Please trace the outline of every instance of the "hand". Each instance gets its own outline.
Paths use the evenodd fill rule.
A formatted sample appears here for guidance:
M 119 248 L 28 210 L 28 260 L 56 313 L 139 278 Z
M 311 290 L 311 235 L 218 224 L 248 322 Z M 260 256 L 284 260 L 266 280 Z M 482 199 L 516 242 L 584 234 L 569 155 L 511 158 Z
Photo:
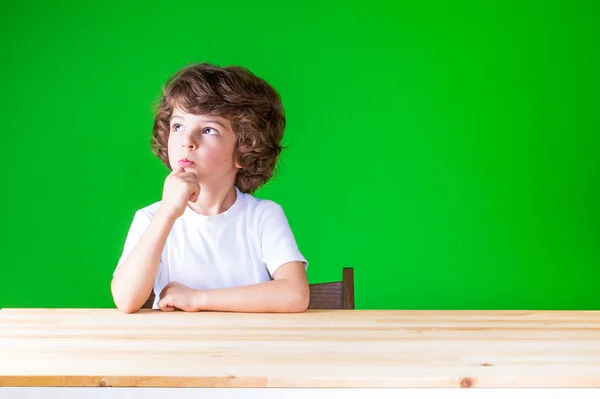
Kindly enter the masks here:
M 161 292 L 159 296 L 160 300 L 157 304 L 160 310 L 165 311 L 181 310 L 191 312 L 200 310 L 200 306 L 198 305 L 199 291 L 186 286 L 177 282 L 170 282 Z
M 198 198 L 200 191 L 200 186 L 194 174 L 190 172 L 185 172 L 184 168 L 178 167 L 171 172 L 166 178 L 163 190 L 163 195 L 160 207 L 176 218 L 182 216 L 189 201 L 195 202 Z

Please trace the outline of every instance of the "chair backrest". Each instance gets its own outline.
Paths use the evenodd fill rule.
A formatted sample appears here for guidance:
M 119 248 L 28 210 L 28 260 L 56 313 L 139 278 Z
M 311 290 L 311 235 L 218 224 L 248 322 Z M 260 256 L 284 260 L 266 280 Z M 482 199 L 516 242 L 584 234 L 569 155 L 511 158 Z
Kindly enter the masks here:
M 354 272 L 353 268 L 344 268 L 341 281 L 313 284 L 310 285 L 310 296 L 309 309 L 355 309 L 354 292 Z
M 343 268 L 342 280 L 333 282 L 310 284 L 310 296 L 309 309 L 355 309 L 354 298 L 354 273 L 353 268 Z M 151 309 L 153 305 L 155 297 L 154 292 L 152 292 L 142 308 L 147 309 Z

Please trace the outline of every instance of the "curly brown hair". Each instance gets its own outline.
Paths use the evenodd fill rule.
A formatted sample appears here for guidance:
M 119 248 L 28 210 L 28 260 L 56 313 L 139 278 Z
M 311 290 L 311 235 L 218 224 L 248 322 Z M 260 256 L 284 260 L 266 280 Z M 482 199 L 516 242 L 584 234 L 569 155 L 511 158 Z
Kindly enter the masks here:
M 210 114 L 228 118 L 236 136 L 235 159 L 241 167 L 236 176 L 235 184 L 242 192 L 253 193 L 273 176 L 278 157 L 283 149 L 281 143 L 286 123 L 285 115 L 280 96 L 266 81 L 256 76 L 245 67 L 237 66 L 222 67 L 206 63 L 194 63 L 184 67 L 167 80 L 156 108 L 151 143 L 152 150 L 170 170 L 167 147 L 170 130 L 170 119 L 175 108 L 194 114 Z

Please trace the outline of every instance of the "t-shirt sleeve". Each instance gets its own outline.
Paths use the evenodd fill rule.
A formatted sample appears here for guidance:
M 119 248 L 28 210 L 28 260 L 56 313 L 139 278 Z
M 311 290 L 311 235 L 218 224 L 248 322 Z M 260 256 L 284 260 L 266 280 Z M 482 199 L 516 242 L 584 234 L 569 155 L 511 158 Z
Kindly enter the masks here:
M 309 264 L 299 250 L 296 241 L 284 212 L 282 208 L 279 204 L 271 202 L 261 215 L 260 228 L 262 255 L 261 263 L 265 264 L 269 272 L 272 276 L 279 267 L 286 263 L 294 261 L 299 261 L 304 263 L 306 269 Z
M 149 226 L 151 221 L 151 216 L 146 212 L 142 210 L 138 210 L 135 215 L 129 229 L 125 242 L 122 253 L 118 261 L 117 266 L 114 271 L 113 276 L 139 241 L 141 237 L 146 230 Z

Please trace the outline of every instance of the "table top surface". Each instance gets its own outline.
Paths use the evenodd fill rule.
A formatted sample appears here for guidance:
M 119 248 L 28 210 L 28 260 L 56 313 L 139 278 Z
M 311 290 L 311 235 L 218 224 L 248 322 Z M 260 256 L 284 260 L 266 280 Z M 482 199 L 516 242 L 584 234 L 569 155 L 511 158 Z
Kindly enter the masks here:
M 123 314 L 114 309 L 1 309 L 0 314 L 0 386 L 112 386 L 185 387 L 600 387 L 600 311 L 421 311 L 313 310 L 300 314 L 249 314 L 210 312 L 193 313 L 144 310 L 134 314 Z

